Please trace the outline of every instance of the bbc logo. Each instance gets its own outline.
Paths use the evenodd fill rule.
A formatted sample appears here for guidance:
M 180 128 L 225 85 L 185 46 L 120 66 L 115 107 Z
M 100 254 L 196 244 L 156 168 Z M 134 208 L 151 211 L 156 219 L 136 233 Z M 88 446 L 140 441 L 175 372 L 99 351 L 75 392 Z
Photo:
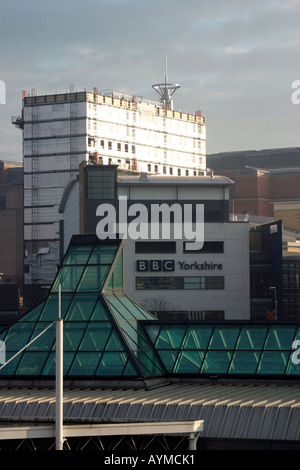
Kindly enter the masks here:
M 175 269 L 175 264 L 174 260 L 137 260 L 137 271 L 141 272 L 145 272 L 149 271 L 153 272 L 166 271 L 174 271 Z

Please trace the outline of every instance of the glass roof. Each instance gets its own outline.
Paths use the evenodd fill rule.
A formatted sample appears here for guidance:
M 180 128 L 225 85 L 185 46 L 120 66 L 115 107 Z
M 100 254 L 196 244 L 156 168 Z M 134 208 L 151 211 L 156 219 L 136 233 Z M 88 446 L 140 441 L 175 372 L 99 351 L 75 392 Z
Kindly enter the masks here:
M 96 238 L 75 236 L 72 240 L 62 265 L 54 282 L 48 298 L 0 335 L 0 339 L 5 342 L 7 365 L 0 370 L 0 376 L 38 376 L 49 377 L 55 375 L 55 322 L 58 317 L 59 285 L 61 286 L 61 316 L 63 320 L 64 336 L 64 375 L 71 377 L 145 377 L 161 375 L 163 371 L 144 332 L 140 328 L 137 319 L 153 319 L 154 317 L 125 296 L 123 288 L 123 255 L 120 241 L 101 242 Z M 11 360 L 10 359 L 29 343 L 24 351 Z M 30 342 L 47 328 L 47 331 L 32 343 Z
M 234 324 L 222 324 L 190 323 L 168 324 L 155 322 L 143 323 L 143 327 L 165 367 L 169 374 L 183 374 L 236 375 L 277 376 L 288 377 L 300 375 L 300 365 L 293 361 L 293 355 L 295 351 L 292 347 L 293 342 L 300 339 L 300 325 L 269 324 L 246 325 Z
M 19 321 L 0 333 L 0 338 L 5 345 L 7 364 L 0 369 L 0 377 L 34 377 L 53 378 L 55 374 L 55 321 L 58 317 L 59 286 L 61 286 L 61 316 L 64 321 L 64 375 L 68 377 L 99 378 L 103 377 L 118 378 L 144 378 L 171 375 L 228 375 L 232 377 L 249 376 L 260 376 L 300 377 L 300 364 L 293 360 L 292 342 L 300 340 L 300 326 L 273 323 L 261 324 L 241 324 L 237 322 L 217 324 L 194 322 L 160 322 L 150 313 L 125 295 L 123 283 L 123 242 L 119 240 L 100 241 L 96 236 L 83 235 L 73 237 L 61 267 L 46 300 L 21 317 Z

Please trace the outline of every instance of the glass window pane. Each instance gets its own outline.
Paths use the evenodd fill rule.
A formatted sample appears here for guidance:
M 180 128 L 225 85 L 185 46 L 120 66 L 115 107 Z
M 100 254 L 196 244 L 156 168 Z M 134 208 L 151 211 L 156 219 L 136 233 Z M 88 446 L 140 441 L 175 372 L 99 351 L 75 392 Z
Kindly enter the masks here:
M 106 345 L 106 351 L 124 351 L 124 347 L 119 338 L 116 331 L 113 330 Z
M 176 363 L 174 367 L 173 373 L 185 373 L 190 374 L 199 373 L 204 356 L 205 352 L 203 351 L 181 351 L 178 356 Z
M 80 350 L 89 351 L 102 351 L 105 347 L 112 330 L 112 326 L 110 322 L 94 322 L 89 324 L 85 332 L 80 346 Z
M 97 302 L 92 314 L 91 319 L 91 321 L 102 321 L 109 320 L 108 314 L 107 313 L 103 305 L 102 304 L 100 298 Z
M 107 264 L 111 265 L 117 251 L 118 245 L 100 245 L 95 247 L 91 256 L 89 260 L 89 264 Z
M 178 325 L 174 326 L 163 326 L 157 339 L 155 347 L 159 349 L 166 348 L 171 349 L 175 349 L 180 348 L 185 331 L 185 326 L 181 326 Z
M 93 265 L 86 267 L 79 285 L 78 291 L 83 292 L 99 292 L 102 288 L 110 267 L 111 266 L 105 265 L 101 266 L 101 265 Z
M 132 360 L 128 360 L 128 361 L 124 370 L 123 375 L 124 376 L 137 376 L 137 373 L 131 361 Z
M 284 374 L 288 359 L 289 355 L 289 352 L 270 351 L 266 351 L 262 353 L 262 355 L 258 369 L 258 374 Z
M 187 348 L 192 349 L 206 349 L 208 345 L 211 335 L 213 328 L 210 326 L 190 326 L 188 329 L 184 339 L 182 347 L 183 349 Z
M 260 352 L 250 351 L 238 351 L 234 353 L 230 368 L 229 373 L 234 374 L 255 374 L 260 355 Z
M 69 372 L 69 375 L 86 376 L 90 375 L 92 376 L 94 375 L 100 359 L 102 353 L 92 352 L 77 352 Z
M 77 350 L 85 329 L 86 323 L 78 322 L 64 322 L 63 328 L 64 332 L 63 344 L 64 350 L 65 351 L 73 351 Z
M 65 321 L 87 321 L 90 317 L 95 305 L 97 298 L 97 294 L 93 294 L 77 293 L 74 297 L 71 303 L 67 313 L 65 316 Z
M 268 328 L 267 326 L 243 326 L 238 341 L 237 345 L 237 349 L 250 350 L 258 350 L 262 349 L 264 344 Z
M 280 326 L 271 326 L 266 340 L 265 349 L 269 349 L 282 350 L 282 349 L 289 350 L 293 341 L 295 334 L 296 326 L 288 326 L 282 325 Z
M 59 308 L 58 303 L 58 293 L 51 293 L 46 302 L 43 310 L 40 317 L 40 321 L 55 321 L 58 317 L 58 312 Z M 69 306 L 71 300 L 74 294 L 66 293 L 61 293 L 61 316 L 63 319 Z
M 34 328 L 36 324 L 32 322 L 28 322 L 24 323 L 20 322 L 22 323 L 17 323 L 12 326 L 9 330 L 4 342 L 5 342 L 6 352 L 11 351 L 18 351 L 24 347 L 31 339 L 32 333 Z
M 41 375 L 45 364 L 48 358 L 49 354 L 48 352 L 30 352 L 24 351 L 23 355 L 19 365 L 16 371 L 16 375 Z
M 52 349 L 55 339 L 56 330 L 55 327 L 55 323 L 42 334 L 41 333 L 48 327 L 47 323 L 38 323 L 33 332 L 31 340 L 35 338 L 40 334 L 42 335 L 34 341 L 31 345 L 27 347 L 26 351 L 49 351 Z
M 209 349 L 232 349 L 235 347 L 237 338 L 239 333 L 239 327 L 231 326 L 219 326 L 221 327 L 216 327 L 214 331 L 209 345 Z
M 169 373 L 172 373 L 175 361 L 176 361 L 178 350 L 157 350 L 158 354 L 159 354 L 160 358 L 164 365 L 166 369 Z
M 56 355 L 55 351 L 54 351 L 50 353 L 43 370 L 43 375 L 51 376 L 55 376 L 56 372 Z M 74 357 L 74 352 L 68 352 L 64 351 L 63 358 L 63 375 L 67 375 L 70 365 L 71 364 Z
M 68 251 L 65 259 L 63 264 L 65 265 L 72 264 L 86 264 L 90 255 L 92 248 L 93 247 L 87 246 L 71 246 Z
M 59 284 L 61 284 L 61 292 L 70 292 L 75 291 L 78 283 L 80 279 L 83 272 L 84 266 L 62 266 L 54 283 L 52 290 L 52 292 L 58 292 L 59 288 Z
M 112 352 L 105 352 L 102 357 L 96 375 L 99 376 L 103 375 L 104 376 L 109 376 L 122 375 L 124 369 L 127 361 L 127 354 L 123 352 L 124 353 Z
M 208 351 L 206 355 L 201 369 L 201 373 L 217 373 L 226 374 L 228 370 L 232 356 L 232 352 L 226 351 Z

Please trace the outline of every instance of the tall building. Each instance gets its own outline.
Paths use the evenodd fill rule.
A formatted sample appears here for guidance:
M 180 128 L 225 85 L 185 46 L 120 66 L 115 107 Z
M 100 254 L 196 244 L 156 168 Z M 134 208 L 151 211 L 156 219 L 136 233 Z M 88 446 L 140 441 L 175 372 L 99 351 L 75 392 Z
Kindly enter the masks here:
M 76 92 L 71 88 L 69 93 L 36 95 L 33 89 L 29 96 L 23 91 L 22 117 L 13 118 L 13 123 L 23 130 L 24 182 L 24 235 L 27 266 L 24 283 L 49 284 L 56 274 L 55 262 L 59 263 L 59 251 L 60 215 L 58 210 L 64 190 L 71 178 L 78 174 L 79 164 L 83 161 L 91 161 L 104 164 L 117 164 L 120 168 L 165 175 L 200 175 L 205 173 L 206 163 L 206 131 L 204 119 L 199 111 L 191 114 L 174 111 L 171 96 L 176 89 L 167 83 L 160 85 L 161 101 L 153 102 L 135 97 L 113 92 L 100 92 L 95 88 L 90 92 Z M 40 262 L 40 253 L 48 255 L 50 262 L 44 269 Z

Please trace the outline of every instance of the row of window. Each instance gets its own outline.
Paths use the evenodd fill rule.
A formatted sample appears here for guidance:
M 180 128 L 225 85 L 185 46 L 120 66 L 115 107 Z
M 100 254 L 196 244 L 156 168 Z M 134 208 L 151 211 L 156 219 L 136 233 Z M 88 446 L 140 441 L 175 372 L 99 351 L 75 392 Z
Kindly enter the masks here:
M 176 241 L 136 241 L 135 244 L 135 253 L 138 254 L 172 253 L 176 253 Z M 185 253 L 197 252 L 205 254 L 212 253 L 224 253 L 224 241 L 205 241 L 202 248 L 193 250 L 193 249 L 186 250 L 186 242 L 184 242 L 184 246 L 183 251 Z
M 224 276 L 174 276 L 170 277 L 162 276 L 151 276 L 147 277 L 137 276 L 136 279 L 136 289 L 139 290 L 212 290 L 210 289 L 217 290 L 224 290 Z

